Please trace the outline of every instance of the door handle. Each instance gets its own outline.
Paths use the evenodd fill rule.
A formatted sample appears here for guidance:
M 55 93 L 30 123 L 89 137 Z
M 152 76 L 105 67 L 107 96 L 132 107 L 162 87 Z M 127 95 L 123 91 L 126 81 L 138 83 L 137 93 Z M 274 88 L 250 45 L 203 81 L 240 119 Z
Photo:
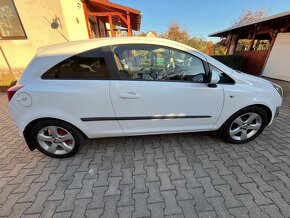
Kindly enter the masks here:
M 133 92 L 126 92 L 128 93 L 123 93 L 119 95 L 120 98 L 127 99 L 135 99 L 140 98 L 140 95 Z

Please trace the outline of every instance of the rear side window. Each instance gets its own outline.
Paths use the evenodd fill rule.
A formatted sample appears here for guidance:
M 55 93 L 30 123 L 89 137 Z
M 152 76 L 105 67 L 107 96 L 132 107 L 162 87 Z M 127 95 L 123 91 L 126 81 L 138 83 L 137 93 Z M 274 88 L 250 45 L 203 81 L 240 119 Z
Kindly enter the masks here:
M 73 56 L 57 64 L 50 69 L 42 75 L 41 79 L 59 79 L 84 80 L 89 79 L 102 80 L 109 79 L 109 74 L 106 65 L 104 55 L 101 48 L 98 48 L 81 53 Z

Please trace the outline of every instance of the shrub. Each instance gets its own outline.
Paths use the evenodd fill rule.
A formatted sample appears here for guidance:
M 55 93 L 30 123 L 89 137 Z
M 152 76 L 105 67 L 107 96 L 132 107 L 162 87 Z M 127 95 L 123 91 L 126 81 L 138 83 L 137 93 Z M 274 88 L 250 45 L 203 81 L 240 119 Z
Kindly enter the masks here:
M 211 56 L 214 58 L 224 64 L 228 66 L 229 67 L 233 68 L 233 69 L 242 71 L 244 64 L 244 58 L 242 56 L 236 55 L 220 55 L 218 56 Z
M 16 84 L 16 80 L 15 76 L 11 73 L 3 73 L 1 74 L 0 72 L 0 86 L 7 86 L 5 87 L 14 86 L 12 85 Z

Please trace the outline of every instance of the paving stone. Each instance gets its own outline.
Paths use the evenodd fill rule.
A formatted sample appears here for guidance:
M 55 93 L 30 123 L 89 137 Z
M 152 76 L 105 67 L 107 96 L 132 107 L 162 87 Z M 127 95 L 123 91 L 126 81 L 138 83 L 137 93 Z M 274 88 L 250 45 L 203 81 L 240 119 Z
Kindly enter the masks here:
M 248 215 L 251 217 L 260 218 L 268 218 L 269 216 L 261 210 L 253 200 L 253 197 L 249 194 L 244 194 L 242 195 L 238 195 L 236 196 L 238 200 L 242 201 L 245 206 L 246 207 L 248 211 Z
M 212 161 L 212 162 L 218 169 L 219 176 L 220 175 L 228 175 L 232 174 L 232 172 L 228 170 L 224 164 L 224 162 L 222 161 Z
M 208 202 L 205 196 L 204 195 L 204 189 L 202 188 L 195 188 L 193 189 L 188 189 L 189 192 L 193 197 L 196 204 L 195 207 L 196 212 L 204 212 L 213 210 L 213 208 Z
M 144 168 L 144 165 L 145 161 L 141 160 L 139 161 L 134 161 L 135 170 L 133 171 L 133 175 L 142 175 L 146 174 L 146 172 Z
M 43 217 L 54 217 L 54 214 L 56 209 L 61 203 L 61 201 L 46 201 L 44 205 L 44 210 L 42 212 L 40 216 Z M 63 216 L 64 218 L 64 215 Z
M 157 168 L 154 166 L 148 166 L 150 167 L 145 167 L 146 173 L 146 182 L 152 182 L 159 181 L 159 177 L 157 175 Z
M 209 174 L 211 179 L 211 183 L 214 185 L 220 185 L 228 183 L 223 179 L 221 177 L 218 173 L 218 169 L 216 168 L 208 168 L 210 169 L 205 169 L 208 174 Z
M 133 174 L 133 170 L 135 169 L 131 168 L 127 168 L 129 169 L 121 169 L 122 173 L 122 179 L 120 183 L 121 184 L 132 184 L 134 183 Z
M 277 189 L 281 194 L 283 198 L 286 202 L 290 203 L 290 190 L 284 186 L 284 184 L 280 181 L 277 180 L 273 181 L 269 181 L 268 183 Z
M 137 175 L 133 176 L 133 177 L 135 181 L 135 188 L 133 189 L 133 193 L 139 193 L 148 192 L 148 188 L 146 187 L 145 182 L 146 175 Z
M 9 216 L 9 215 L 12 211 L 13 206 L 15 205 L 19 198 L 20 198 L 25 194 L 23 193 L 18 193 L 16 194 L 10 194 L 8 197 L 8 198 L 2 206 L 1 204 L 0 211 L 0 216 Z
M 5 203 L 8 197 L 13 191 L 14 190 L 15 190 L 18 185 L 17 184 L 14 184 L 10 185 L 6 185 L 4 189 L 0 192 L 0 205 Z M 20 193 L 18 192 L 13 192 L 16 193 Z
M 189 188 L 193 188 L 200 187 L 201 185 L 196 179 L 194 175 L 194 171 L 181 171 L 181 174 L 184 175 L 184 176 L 186 180 L 186 187 Z
M 213 218 L 217 217 L 216 213 L 213 211 L 208 211 L 204 212 L 199 212 L 198 215 L 199 218 Z
M 270 185 L 265 181 L 263 179 L 259 173 L 248 173 L 247 175 L 252 178 L 253 181 L 258 185 L 258 189 L 262 192 L 274 191 L 274 187 Z
M 126 206 L 122 207 L 118 207 L 117 210 L 119 217 L 120 218 L 125 218 L 132 217 L 132 214 L 134 210 L 134 206 Z
M 248 215 L 248 210 L 244 207 L 238 207 L 234 208 L 230 208 L 229 211 L 232 215 L 238 218 L 246 218 L 250 217 Z
M 202 177 L 204 178 L 199 178 L 197 179 L 198 181 L 203 187 L 205 191 L 204 196 L 207 197 L 213 197 L 220 196 L 220 193 L 216 191 L 214 187 L 211 182 L 211 178 L 209 177 Z
M 215 186 L 215 189 L 219 191 L 223 197 L 225 201 L 224 204 L 225 202 L 226 207 L 231 208 L 235 207 L 239 207 L 243 206 L 242 202 L 237 200 L 233 193 L 231 191 L 231 187 L 228 185 L 218 185 L 220 186 Z
M 36 197 L 36 196 L 39 191 L 45 184 L 44 182 L 40 183 L 32 183 L 29 188 L 29 189 L 22 198 L 19 199 L 18 202 L 31 202 L 35 201 Z
M 145 217 L 150 216 L 150 212 L 148 208 L 147 207 L 146 200 L 148 197 L 148 193 L 137 193 L 132 195 L 135 201 L 135 209 L 133 213 L 132 217 Z
M 183 201 L 178 201 L 178 205 L 182 208 L 183 213 L 186 218 L 190 218 L 191 217 L 193 218 L 198 217 L 198 216 L 194 208 L 195 204 L 194 200 L 181 200 Z
M 56 188 L 56 184 L 59 179 L 62 175 L 63 174 L 51 174 L 49 177 L 49 179 L 45 186 L 42 187 L 41 190 L 42 191 L 55 190 Z
M 216 213 L 219 216 L 217 217 L 221 217 L 225 218 L 228 217 L 232 217 L 231 215 L 225 206 L 223 201 L 225 200 L 221 197 L 212 197 L 214 198 L 209 198 L 208 200 L 214 208 Z
M 44 204 L 49 196 L 54 192 L 52 191 L 39 191 L 37 195 L 37 197 L 36 199 L 31 206 L 31 207 L 28 208 L 25 212 L 25 214 L 29 214 L 42 213 L 42 212 L 44 208 Z
M 270 205 L 260 206 L 261 209 L 271 217 L 279 218 L 283 218 L 284 217 L 280 212 L 279 208 L 276 205 L 272 204 Z M 288 215 L 289 217 L 289 214 Z
M 155 160 L 157 164 L 157 173 L 162 173 L 169 172 L 169 169 L 167 167 L 165 161 L 166 163 L 166 159 L 157 159 Z
M 169 191 L 162 191 L 161 194 L 164 198 L 165 202 L 165 206 L 164 213 L 166 215 L 181 214 L 182 212 L 181 208 L 177 205 L 176 196 L 176 192 L 175 190 L 171 190 Z
M 121 194 L 121 198 L 119 202 L 118 203 L 118 207 L 121 207 L 134 206 L 134 201 L 132 197 L 132 190 L 134 186 L 132 185 L 134 184 L 129 184 L 127 185 L 120 185 Z
M 164 216 L 164 212 L 163 212 L 165 207 L 165 203 L 161 202 L 160 203 L 148 204 L 148 207 L 151 213 L 151 217 L 154 218 L 163 218 Z
M 268 192 L 264 194 L 273 201 L 279 208 L 282 214 L 286 217 L 288 217 L 290 213 L 290 205 L 282 198 L 280 193 L 277 191 L 271 191 L 273 192 Z
M 87 218 L 93 218 L 100 217 L 103 212 L 103 211 L 102 207 L 101 209 L 87 209 L 85 214 Z
M 261 175 L 264 180 L 266 181 L 277 180 L 277 177 L 272 174 L 266 170 L 264 166 L 260 164 L 258 165 L 253 165 L 252 168 L 256 169 Z
M 66 169 L 65 173 L 63 175 L 59 180 L 68 181 L 70 181 L 74 179 L 74 174 L 76 170 L 78 167 L 79 166 L 68 166 Z M 81 174 L 83 174 L 82 172 Z
M 92 189 L 93 193 L 94 193 L 91 201 L 89 205 L 88 206 L 89 209 L 96 208 L 102 208 L 104 207 L 104 203 L 103 200 L 104 194 L 108 187 L 104 186 L 99 186 L 101 187 L 95 187 Z
M 14 218 L 18 217 L 22 217 L 23 214 L 26 209 L 30 207 L 32 203 L 19 203 L 15 204 L 12 211 L 9 216 L 9 217 Z
M 160 189 L 161 191 L 166 190 L 170 190 L 175 188 L 174 186 L 171 182 L 170 177 L 169 178 L 170 174 L 168 173 L 158 173 L 158 175 L 160 179 L 161 184 Z
M 186 188 L 185 183 L 186 185 L 186 181 L 184 180 L 175 180 L 177 181 L 172 181 L 172 182 L 174 185 L 176 189 L 177 193 L 176 199 L 179 200 L 187 200 L 192 199 L 192 197 Z
M 238 159 L 234 161 L 237 162 L 242 169 L 243 173 L 255 173 L 256 171 L 256 170 L 250 167 L 244 159 Z
M 151 183 L 146 183 L 147 188 L 148 186 L 149 192 L 149 198 L 147 200 L 148 203 L 153 203 L 160 202 L 164 201 L 163 197 L 161 196 L 160 189 L 160 182 L 149 182 Z
M 233 175 L 225 175 L 227 176 L 222 176 L 223 180 L 224 178 L 230 186 L 233 193 L 234 194 L 244 194 L 249 192 L 239 184 L 235 176 Z
M 67 188 L 67 186 L 71 183 L 68 181 L 59 181 L 58 183 L 57 181 L 56 187 L 53 193 L 48 199 L 49 200 L 60 200 L 64 199 L 64 193 Z
M 76 199 L 74 203 L 75 205 L 74 209 L 72 213 L 72 217 L 75 218 L 84 217 L 84 216 L 86 212 L 86 208 L 88 203 L 89 203 L 90 199 Z
M 120 193 L 119 186 L 120 180 L 123 178 L 119 177 L 112 177 L 108 178 L 109 182 L 109 186 L 107 191 L 105 192 L 105 196 L 112 195 L 119 195 Z
M 96 181 L 95 179 L 92 179 L 88 180 L 83 180 L 83 185 L 81 190 L 80 193 L 79 192 L 76 198 L 91 198 L 93 195 L 92 190 L 93 186 Z
M 104 186 L 109 185 L 108 179 L 109 173 L 112 171 L 108 170 L 102 170 L 98 171 L 98 177 L 96 183 L 95 182 L 94 186 Z
M 244 173 L 241 168 L 242 167 L 236 166 L 232 167 L 227 168 L 234 173 L 233 174 L 236 176 L 236 177 L 239 183 L 245 183 L 252 182 L 252 179 L 246 175 Z
M 73 189 L 71 190 L 66 190 L 65 192 L 65 196 L 64 200 L 63 200 L 61 205 L 57 208 L 56 212 L 68 211 L 72 211 L 74 208 L 74 201 L 76 197 L 76 196 L 80 191 L 80 189 Z

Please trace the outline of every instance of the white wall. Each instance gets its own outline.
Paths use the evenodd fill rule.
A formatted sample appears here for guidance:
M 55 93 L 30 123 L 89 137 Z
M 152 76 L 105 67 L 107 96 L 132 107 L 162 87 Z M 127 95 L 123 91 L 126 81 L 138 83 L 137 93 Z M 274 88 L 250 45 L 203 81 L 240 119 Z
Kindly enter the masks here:
M 279 33 L 276 39 L 273 47 L 270 53 L 268 60 L 266 64 L 262 75 L 266 77 L 288 81 L 290 82 L 290 33 Z

